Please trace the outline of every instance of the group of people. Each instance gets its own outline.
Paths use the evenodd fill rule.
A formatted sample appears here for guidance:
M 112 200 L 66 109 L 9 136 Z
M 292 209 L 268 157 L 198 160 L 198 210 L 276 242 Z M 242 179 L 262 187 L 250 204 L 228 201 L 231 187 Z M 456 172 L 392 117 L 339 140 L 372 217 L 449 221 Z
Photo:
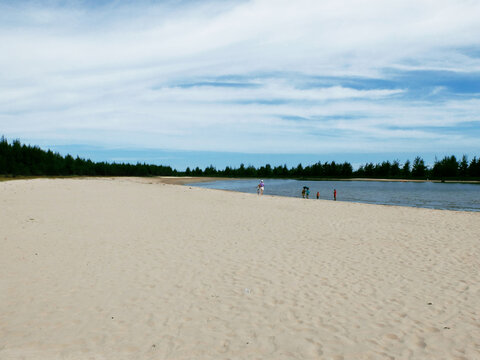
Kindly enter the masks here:
M 257 194 L 259 195 L 263 195 L 264 191 L 264 186 L 265 188 L 264 181 L 262 180 L 260 180 L 260 182 L 257 186 Z M 309 199 L 310 194 L 310 190 L 308 186 L 304 186 L 302 190 L 302 197 L 305 199 Z M 335 188 L 333 191 L 333 195 L 335 202 L 336 200 L 336 198 L 337 192 Z M 316 197 L 318 199 L 320 198 L 320 194 L 317 190 Z
M 304 186 L 302 190 L 302 197 L 307 199 L 309 198 L 310 192 L 309 187 L 305 186 Z
M 305 186 L 304 186 L 302 190 L 302 197 L 305 199 L 309 199 L 310 192 L 309 187 Z M 336 198 L 337 192 L 335 188 L 333 191 L 333 195 L 335 202 L 336 200 Z M 317 190 L 316 197 L 318 199 L 320 198 L 320 194 Z

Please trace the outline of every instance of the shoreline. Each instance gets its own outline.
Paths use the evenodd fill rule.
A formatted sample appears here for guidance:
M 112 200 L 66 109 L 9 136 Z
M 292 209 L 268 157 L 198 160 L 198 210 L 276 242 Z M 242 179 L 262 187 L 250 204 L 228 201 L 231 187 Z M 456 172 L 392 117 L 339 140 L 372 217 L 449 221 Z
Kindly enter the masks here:
M 358 199 L 354 198 L 342 199 L 324 198 L 316 199 L 314 193 L 312 193 L 312 197 L 309 199 L 302 198 L 305 200 L 313 200 L 336 201 L 340 202 L 364 204 L 371 205 L 388 206 L 401 207 L 447 211 L 474 213 L 480 212 L 480 208 L 475 207 L 474 205 L 468 206 L 468 204 L 462 204 L 465 206 L 461 206 L 457 203 L 456 207 L 447 201 L 441 202 L 436 201 L 433 205 L 427 197 L 426 201 L 414 202 L 390 201 L 386 200 L 382 201 L 373 201 L 365 199 Z M 211 187 L 206 187 L 200 186 L 201 182 L 186 181 L 186 184 L 189 184 L 194 187 L 198 186 L 203 189 L 208 189 L 213 190 L 255 195 L 255 192 L 251 191 L 244 191 L 237 189 L 230 188 L 230 189 Z M 278 193 L 266 193 L 262 196 L 268 196 L 286 198 L 302 199 L 301 195 L 295 194 L 282 194 Z M 227 180 L 241 180 L 256 181 L 252 179 L 239 179 L 227 178 L 220 181 Z M 176 185 L 184 185 L 183 182 Z M 175 180 L 171 183 L 175 184 Z M 382 182 L 389 182 L 387 181 L 379 181 Z
M 175 185 L 181 185 L 206 182 L 221 181 L 248 180 L 255 180 L 259 178 L 252 178 L 254 177 L 244 178 L 220 177 L 179 176 L 153 176 L 149 177 L 115 176 L 75 176 L 77 175 L 69 176 L 4 176 L 0 175 L 0 182 L 5 181 L 43 179 L 116 179 L 128 179 L 132 178 L 145 180 L 145 182 L 155 180 L 161 183 Z M 410 182 L 421 183 L 425 182 L 438 183 L 448 183 L 471 184 L 480 184 L 480 180 L 436 180 L 401 179 L 367 178 L 264 178 L 271 180 L 286 180 L 309 181 L 354 181 L 377 182 Z
M 371 178 L 264 178 L 270 180 L 286 180 L 309 181 L 355 181 L 378 182 L 408 182 L 421 183 L 425 182 L 438 183 L 449 183 L 472 184 L 480 184 L 480 181 L 472 180 L 431 180 L 403 179 L 393 179 Z M 153 177 L 159 179 L 161 183 L 180 185 L 199 183 L 205 182 L 222 181 L 247 180 L 257 180 L 257 178 L 242 178 L 220 177 Z
M 254 180 L 257 178 L 236 178 L 214 177 L 193 177 L 195 176 L 183 177 L 166 176 L 158 177 L 98 177 L 76 176 L 70 177 L 45 177 L 11 178 L 7 180 L 33 180 L 37 179 L 52 180 L 88 180 L 86 181 L 99 180 L 125 181 L 143 184 L 158 184 L 180 186 L 193 185 L 207 182 L 224 181 L 249 180 Z M 479 213 L 480 209 L 448 208 L 432 207 L 404 204 L 398 204 L 374 202 L 347 200 L 339 200 L 337 202 L 356 204 L 375 205 L 379 206 L 394 207 L 417 209 L 424 209 L 440 211 L 447 211 L 471 213 Z M 378 182 L 410 182 L 421 183 L 427 181 L 411 180 L 404 181 L 402 180 L 380 179 L 358 178 L 350 179 L 325 179 L 321 180 L 297 179 L 279 179 L 279 180 L 316 181 L 355 181 Z M 199 188 L 217 191 L 245 194 L 255 194 L 253 193 L 245 192 L 229 189 L 204 188 L 200 187 Z M 297 199 L 302 197 L 274 194 L 265 194 L 262 196 Z M 335 201 L 330 199 L 321 198 L 319 200 L 328 201 Z M 428 182 L 440 183 L 438 181 L 429 181 Z M 313 197 L 308 200 L 318 200 Z M 470 182 L 463 182 L 466 184 L 470 184 Z M 0 176 L 0 183 L 3 181 Z
M 316 181 L 361 181 L 384 182 L 410 182 L 421 183 L 425 182 L 438 183 L 450 183 L 473 184 L 480 184 L 480 181 L 476 180 L 433 180 L 425 179 L 427 180 L 411 179 L 393 179 L 371 178 L 322 178 L 320 179 L 308 178 L 301 180 Z

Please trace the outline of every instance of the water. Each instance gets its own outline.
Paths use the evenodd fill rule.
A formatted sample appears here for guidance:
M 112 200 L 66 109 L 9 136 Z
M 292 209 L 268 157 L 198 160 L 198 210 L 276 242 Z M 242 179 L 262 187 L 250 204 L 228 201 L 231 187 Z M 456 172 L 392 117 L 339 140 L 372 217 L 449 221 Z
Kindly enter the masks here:
M 425 182 L 418 183 L 414 182 L 390 182 L 368 181 L 310 181 L 270 179 L 265 179 L 265 195 L 273 195 L 293 197 L 301 197 L 302 186 L 308 186 L 310 190 L 310 199 L 316 199 L 316 192 L 320 192 L 320 199 L 333 200 L 333 189 L 337 189 L 337 201 L 343 201 L 375 204 L 394 205 L 426 208 L 465 211 L 480 211 L 480 184 L 439 183 Z M 249 193 L 255 193 L 259 180 L 230 180 L 191 184 L 191 186 L 235 191 Z

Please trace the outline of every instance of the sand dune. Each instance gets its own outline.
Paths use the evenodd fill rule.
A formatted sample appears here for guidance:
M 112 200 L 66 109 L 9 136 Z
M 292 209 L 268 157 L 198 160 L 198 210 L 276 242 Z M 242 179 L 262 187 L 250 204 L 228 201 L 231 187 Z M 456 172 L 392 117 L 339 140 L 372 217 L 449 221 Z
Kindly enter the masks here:
M 142 179 L 57 179 L 1 182 L 0 190 L 0 359 L 470 359 L 480 359 L 480 213 L 470 213 L 262 196 L 163 184 Z

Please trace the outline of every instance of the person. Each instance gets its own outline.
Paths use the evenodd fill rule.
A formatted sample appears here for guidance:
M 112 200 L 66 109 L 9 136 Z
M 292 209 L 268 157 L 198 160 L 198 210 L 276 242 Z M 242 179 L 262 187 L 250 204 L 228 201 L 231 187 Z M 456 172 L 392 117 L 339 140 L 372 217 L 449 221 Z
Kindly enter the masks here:
M 317 190 L 316 197 L 318 199 L 319 199 L 320 195 L 318 191 Z
M 306 199 L 310 199 L 309 198 L 310 191 L 308 187 L 306 189 Z
M 263 180 L 261 180 L 258 186 L 258 188 L 260 191 L 260 195 L 263 195 L 264 191 L 264 184 Z
M 333 192 L 334 198 L 334 199 L 336 202 L 336 198 L 337 192 L 335 188 Z
M 306 191 L 305 186 L 302 190 L 302 198 L 305 198 L 305 195 Z

